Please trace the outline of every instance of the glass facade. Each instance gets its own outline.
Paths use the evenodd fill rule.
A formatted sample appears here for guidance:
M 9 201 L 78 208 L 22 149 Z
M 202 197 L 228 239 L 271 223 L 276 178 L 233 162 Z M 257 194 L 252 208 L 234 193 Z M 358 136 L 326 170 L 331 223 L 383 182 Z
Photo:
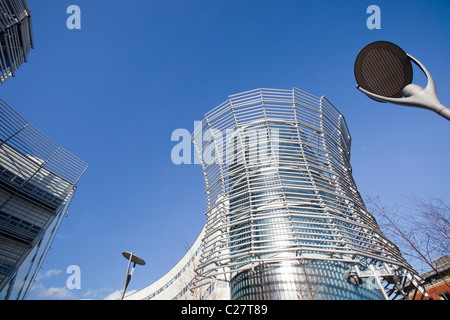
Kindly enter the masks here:
M 231 281 L 231 296 L 233 300 L 377 300 L 382 299 L 381 293 L 370 283 L 360 286 L 355 286 L 347 282 L 343 276 L 345 272 L 351 266 L 346 263 L 334 261 L 312 260 L 303 260 L 297 261 L 293 257 L 292 261 L 273 264 L 262 264 L 252 270 L 247 270 L 236 275 Z
M 185 299 L 282 300 L 377 300 L 402 296 L 419 282 L 415 272 L 402 256 L 397 247 L 384 236 L 372 215 L 367 211 L 353 179 L 350 158 L 351 137 L 342 114 L 324 97 L 318 98 L 295 88 L 293 90 L 259 89 L 230 96 L 229 99 L 205 115 L 205 119 L 194 131 L 192 139 L 201 162 L 206 188 L 207 206 L 205 226 L 191 250 L 195 252 L 195 263 L 187 264 L 186 256 L 167 274 L 158 281 L 128 297 L 128 299 Z M 362 276 L 355 282 L 355 272 Z
M 76 188 L 77 183 L 87 167 L 85 163 L 52 141 L 26 121 L 4 102 L 0 99 L 0 298 L 12 300 L 25 298 L 36 276 L 70 203 Z
M 26 121 L 1 99 L 0 101 L 0 299 L 24 299 L 30 288 L 51 245 L 76 189 L 77 182 L 88 166 L 85 163 L 56 144 Z M 16 70 L 26 61 L 33 44 L 30 10 L 26 0 L 0 0 L 0 83 L 15 75 Z
M 259 89 L 230 96 L 228 100 L 205 115 L 202 125 L 196 128 L 192 138 L 202 163 L 205 180 L 208 209 L 207 214 L 206 233 L 218 236 L 205 238 L 202 244 L 201 275 L 206 279 L 222 273 L 225 268 L 230 278 L 231 299 L 383 299 L 380 289 L 363 281 L 361 285 L 355 286 L 347 282 L 344 274 L 356 264 L 360 270 L 366 270 L 369 265 L 386 265 L 410 274 L 415 273 L 395 246 L 384 236 L 372 215 L 368 212 L 353 180 L 350 159 L 351 138 L 343 116 L 325 97 L 318 98 L 295 88 L 293 90 Z
M 324 247 L 331 248 L 340 245 L 337 235 L 341 226 L 337 224 L 330 226 L 328 208 L 322 204 L 333 205 L 333 201 L 338 201 L 333 189 L 326 180 L 329 176 L 316 155 L 314 148 L 310 147 L 305 136 L 298 132 L 294 122 L 269 120 L 264 120 L 238 129 L 232 139 L 234 157 L 229 164 L 229 190 L 230 260 L 233 270 L 244 267 L 253 257 L 257 257 L 258 267 L 237 274 L 231 281 L 231 295 L 233 299 L 299 299 L 346 298 L 350 299 L 381 298 L 378 292 L 370 290 L 363 294 L 363 290 L 356 290 L 347 283 L 343 276 L 350 266 L 340 263 L 326 263 L 320 260 L 299 260 L 302 254 L 321 254 L 315 249 Z M 265 263 L 273 258 L 279 259 L 281 255 L 287 261 L 275 263 Z M 324 186 L 319 192 L 316 187 L 320 184 Z M 351 226 L 341 223 L 343 228 Z M 294 252 L 291 248 L 297 248 L 299 252 Z

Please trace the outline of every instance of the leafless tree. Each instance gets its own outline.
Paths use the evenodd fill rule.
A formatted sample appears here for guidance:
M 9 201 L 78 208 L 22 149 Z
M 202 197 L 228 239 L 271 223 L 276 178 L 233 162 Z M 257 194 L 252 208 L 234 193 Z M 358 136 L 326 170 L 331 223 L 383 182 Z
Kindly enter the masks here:
M 450 206 L 445 203 L 441 198 L 424 200 L 416 196 L 410 196 L 407 203 L 402 209 L 394 208 L 385 208 L 378 197 L 368 197 L 367 203 L 370 210 L 379 221 L 379 224 L 383 231 L 392 241 L 398 245 L 406 259 L 413 265 L 419 263 L 421 267 L 431 268 L 448 286 L 448 281 L 441 275 L 432 261 L 437 258 L 445 254 L 449 253 L 450 243 Z
M 183 289 L 186 288 L 189 292 L 183 295 L 182 294 L 182 299 L 191 300 L 202 300 L 205 295 L 211 300 L 219 299 L 217 293 L 217 289 L 212 292 L 207 292 L 210 286 L 216 284 L 216 279 L 212 278 L 206 279 L 201 276 L 199 272 L 199 262 L 196 258 L 198 254 L 201 254 L 201 252 L 194 252 L 192 246 L 184 236 L 183 239 L 179 241 L 180 243 L 186 251 L 185 256 L 189 258 L 189 264 L 190 266 L 188 271 L 184 271 L 189 275 L 180 279 L 181 288 Z
M 319 261 L 306 260 L 308 259 L 299 259 L 299 267 L 301 271 L 301 275 L 299 277 L 297 292 L 300 300 L 318 300 L 325 299 L 328 294 L 326 291 L 326 287 L 324 284 L 324 276 L 320 272 L 321 266 L 316 264 L 323 263 Z

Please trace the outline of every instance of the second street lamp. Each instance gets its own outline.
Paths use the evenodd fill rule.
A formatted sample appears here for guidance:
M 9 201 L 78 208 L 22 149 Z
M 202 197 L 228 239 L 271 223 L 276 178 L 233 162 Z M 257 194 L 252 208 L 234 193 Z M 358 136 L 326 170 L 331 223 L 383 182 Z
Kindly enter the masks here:
M 132 253 L 134 252 L 122 252 L 122 255 L 128 260 L 128 264 L 125 279 L 123 288 L 121 296 L 121 300 L 123 300 L 125 295 L 126 290 L 131 279 L 131 277 L 134 271 L 136 264 L 141 265 L 145 265 L 145 261 L 137 256 Z M 130 273 L 130 266 L 133 261 L 133 265 L 131 271 Z

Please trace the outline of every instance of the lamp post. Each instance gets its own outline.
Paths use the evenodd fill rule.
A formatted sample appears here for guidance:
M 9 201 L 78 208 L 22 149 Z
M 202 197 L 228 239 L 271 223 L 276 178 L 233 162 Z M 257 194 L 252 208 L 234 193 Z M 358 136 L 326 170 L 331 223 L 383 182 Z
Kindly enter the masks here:
M 386 102 L 405 106 L 422 108 L 433 111 L 450 121 L 450 109 L 444 106 L 438 99 L 434 81 L 430 73 L 421 62 L 405 52 L 395 44 L 384 41 L 376 41 L 365 46 L 359 53 L 355 61 L 354 71 L 358 89 L 369 97 L 380 102 Z M 424 73 L 428 80 L 427 86 L 424 88 L 412 83 L 413 73 L 411 61 L 415 63 Z
M 128 260 L 128 264 L 123 288 L 120 301 L 121 300 L 123 300 L 125 295 L 126 290 L 131 279 L 131 277 L 134 271 L 136 264 L 141 265 L 145 265 L 145 261 L 137 256 L 132 253 L 134 252 L 122 252 L 122 255 Z M 131 262 L 134 262 L 132 268 L 130 273 L 130 268 Z

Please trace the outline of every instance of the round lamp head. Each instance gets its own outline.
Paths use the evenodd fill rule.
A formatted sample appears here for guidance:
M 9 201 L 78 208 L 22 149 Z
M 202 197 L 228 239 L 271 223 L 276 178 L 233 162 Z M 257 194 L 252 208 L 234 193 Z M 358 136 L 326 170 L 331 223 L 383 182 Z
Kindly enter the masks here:
M 384 41 L 376 41 L 365 46 L 359 53 L 355 61 L 354 70 L 355 76 L 358 86 L 368 91 L 383 97 L 398 98 L 403 96 L 402 91 L 405 86 L 412 83 L 413 73 L 410 59 L 402 49 L 396 45 L 392 43 Z
M 128 252 L 122 252 L 122 255 L 129 261 L 131 256 L 131 261 L 139 265 L 145 265 L 145 261 L 132 253 Z

